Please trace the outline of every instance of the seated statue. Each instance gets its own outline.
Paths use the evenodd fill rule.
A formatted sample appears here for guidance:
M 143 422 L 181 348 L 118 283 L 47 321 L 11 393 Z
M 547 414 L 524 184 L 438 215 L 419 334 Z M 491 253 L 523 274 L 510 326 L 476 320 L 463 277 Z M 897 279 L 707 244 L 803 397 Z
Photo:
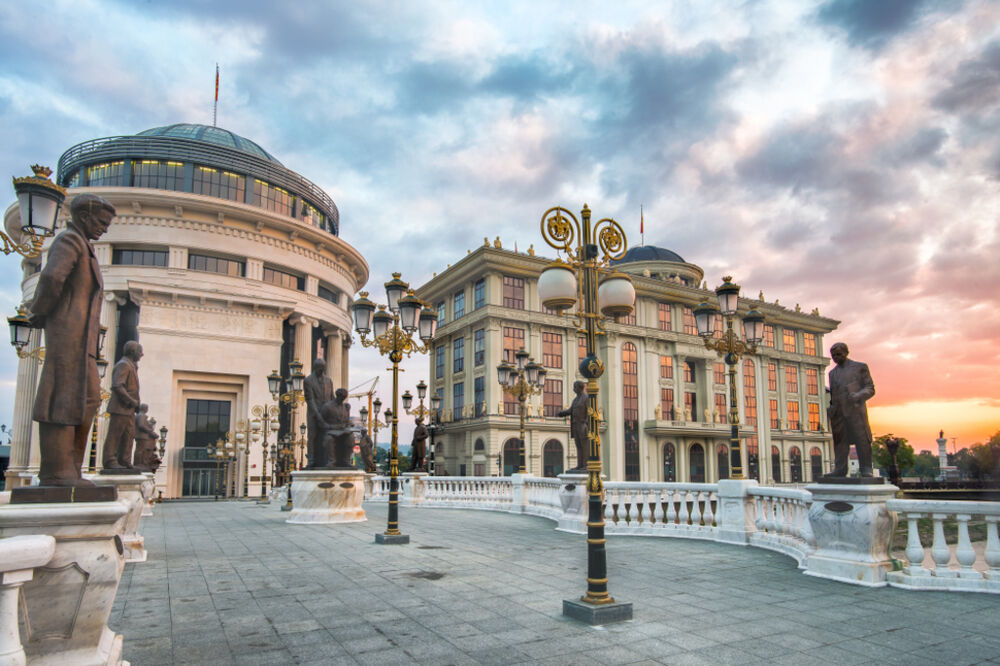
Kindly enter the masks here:
M 141 403 L 134 418 L 134 434 L 135 444 L 133 466 L 142 471 L 152 472 L 159 465 L 159 459 L 156 454 L 156 444 L 158 436 L 150 420 L 147 415 L 148 411 L 148 404 Z
M 333 400 L 326 402 L 321 409 L 320 413 L 325 425 L 323 441 L 326 452 L 326 458 L 330 463 L 329 468 L 336 469 L 354 469 L 351 465 L 355 434 L 359 429 L 350 422 L 350 404 L 345 402 L 349 394 L 346 389 L 341 388 L 336 390 Z

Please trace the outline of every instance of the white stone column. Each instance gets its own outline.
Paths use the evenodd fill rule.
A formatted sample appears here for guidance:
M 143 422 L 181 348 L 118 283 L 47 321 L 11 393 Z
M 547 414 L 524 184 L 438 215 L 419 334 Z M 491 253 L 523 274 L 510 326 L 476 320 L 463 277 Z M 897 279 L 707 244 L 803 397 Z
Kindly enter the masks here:
M 14 406 L 9 467 L 6 472 L 6 486 L 7 490 L 29 484 L 30 476 L 31 459 L 36 458 L 35 464 L 37 469 L 37 446 L 33 446 L 32 442 L 37 442 L 37 428 L 32 419 L 32 412 L 40 368 L 38 360 L 29 357 L 19 359 L 18 365 Z M 33 351 L 40 346 L 42 331 L 38 329 L 32 329 L 26 351 Z
M 340 374 L 341 386 L 347 388 L 349 385 L 349 350 L 352 343 L 350 335 L 344 335 L 342 338 L 340 369 Z
M 311 347 L 311 320 L 304 316 L 300 315 L 296 315 L 292 317 L 291 322 L 294 326 L 294 352 L 293 357 L 303 364 L 302 372 L 306 375 L 310 374 L 312 370 L 312 364 L 314 353 Z
M 342 332 L 338 329 L 324 331 L 326 342 L 325 358 L 327 365 L 327 374 L 333 379 L 340 376 L 339 371 L 341 365 L 342 347 L 340 339 Z

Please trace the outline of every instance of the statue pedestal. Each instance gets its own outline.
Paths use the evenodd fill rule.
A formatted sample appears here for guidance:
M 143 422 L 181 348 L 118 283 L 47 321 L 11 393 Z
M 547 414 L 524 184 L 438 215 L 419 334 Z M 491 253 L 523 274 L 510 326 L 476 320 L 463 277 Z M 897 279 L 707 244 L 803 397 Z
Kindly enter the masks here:
M 143 502 L 141 514 L 142 517 L 153 515 L 153 511 L 155 484 L 154 473 L 150 472 L 143 472 L 145 479 L 141 487 Z
M 893 568 L 888 549 L 896 521 L 895 515 L 887 510 L 886 501 L 893 498 L 898 488 L 888 484 L 842 484 L 820 483 L 806 486 L 813 499 L 808 518 L 816 540 L 817 550 L 806 558 L 804 574 L 873 587 L 886 586 L 886 573 Z
M 562 510 L 562 514 L 558 520 L 557 530 L 579 534 L 585 534 L 587 530 L 588 508 L 588 499 L 587 486 L 588 476 L 586 472 L 569 472 L 558 475 L 562 484 L 559 490 L 559 498 Z
M 114 502 L 11 504 L 0 506 L 0 538 L 28 535 L 49 535 L 55 539 L 54 554 L 45 566 L 35 567 L 33 578 L 23 583 L 22 590 L 25 607 L 24 632 L 24 648 L 29 664 L 71 664 L 85 666 L 117 666 L 122 663 L 122 636 L 111 632 L 107 624 L 124 564 L 122 543 L 118 535 L 128 511 L 125 504 Z
M 84 476 L 100 487 L 113 487 L 117 489 L 118 495 L 118 502 L 126 506 L 128 511 L 120 535 L 124 548 L 125 562 L 134 563 L 146 562 L 147 552 L 144 547 L 144 538 L 137 532 L 143 510 L 146 503 L 143 492 L 143 487 L 148 478 L 143 474 L 99 474 Z
M 426 494 L 426 484 L 424 479 L 430 475 L 426 472 L 407 472 L 400 476 L 399 481 L 401 494 L 400 503 L 405 506 L 414 506 L 422 504 L 425 500 Z
M 305 470 L 292 472 L 292 487 L 293 507 L 286 522 L 296 524 L 320 524 L 361 522 L 367 520 L 363 505 L 365 474 L 357 470 Z

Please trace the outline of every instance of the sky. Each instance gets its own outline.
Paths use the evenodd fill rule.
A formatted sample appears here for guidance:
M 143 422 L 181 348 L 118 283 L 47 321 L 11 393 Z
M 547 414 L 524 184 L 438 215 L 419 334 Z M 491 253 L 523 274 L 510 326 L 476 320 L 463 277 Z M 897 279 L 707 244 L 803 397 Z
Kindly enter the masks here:
M 36 161 L 54 167 L 62 151 L 79 142 L 180 122 L 211 124 L 216 62 L 222 71 L 217 125 L 253 140 L 332 195 L 341 213 L 341 236 L 365 255 L 372 269 L 368 289 L 383 301 L 382 284 L 397 270 L 416 287 L 484 241 L 499 236 L 506 247 L 541 248 L 540 214 L 554 204 L 617 219 L 631 242 L 667 247 L 703 269 L 712 288 L 730 273 L 748 294 L 822 313 L 843 322 L 827 341 L 843 340 L 871 369 L 877 393 L 869 403 L 873 432 L 905 436 L 916 449 L 932 448 L 939 429 L 961 449 L 1000 431 L 1000 311 L 996 287 L 1000 280 L 1000 3 L 981 0 L 884 0 L 600 2 L 455 2 L 439 0 L 275 3 L 263 0 L 233 2 L 56 0 L 45 3 L 0 3 L 0 173 L 23 176 Z M 383 401 L 391 394 L 387 361 L 357 344 L 351 349 L 351 386 L 377 376 Z M 7 256 L 0 271 L 0 306 L 11 314 L 21 297 L 19 261 Z M 16 356 L 0 354 L 0 422 L 11 423 Z M 402 387 L 411 389 L 428 372 L 427 358 L 407 360 Z M 640 208 L 644 211 L 645 236 L 639 234 Z

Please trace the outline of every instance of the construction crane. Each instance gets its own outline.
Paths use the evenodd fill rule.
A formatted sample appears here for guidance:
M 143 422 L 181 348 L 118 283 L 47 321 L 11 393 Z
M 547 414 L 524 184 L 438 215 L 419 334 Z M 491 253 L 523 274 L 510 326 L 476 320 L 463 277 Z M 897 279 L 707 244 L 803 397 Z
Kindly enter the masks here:
M 369 416 L 367 427 L 370 440 L 373 435 L 372 429 L 375 416 L 373 409 L 373 396 L 380 376 L 375 377 L 360 384 L 350 389 L 348 398 L 359 398 L 367 396 L 368 403 L 367 407 Z M 369 386 L 367 391 L 354 392 L 366 386 Z

